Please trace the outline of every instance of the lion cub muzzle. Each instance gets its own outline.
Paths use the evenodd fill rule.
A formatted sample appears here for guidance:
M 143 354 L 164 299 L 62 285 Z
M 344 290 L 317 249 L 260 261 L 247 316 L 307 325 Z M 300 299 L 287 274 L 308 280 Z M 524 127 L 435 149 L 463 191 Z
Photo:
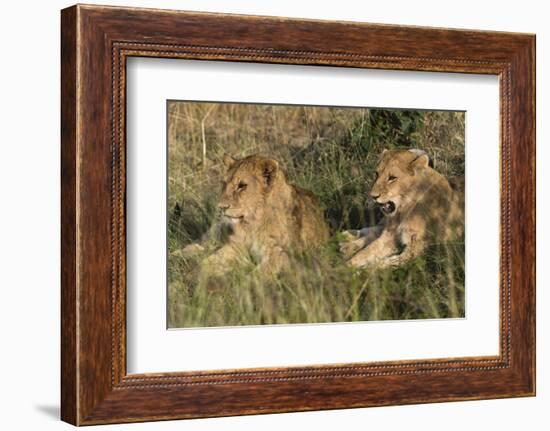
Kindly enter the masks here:
M 393 201 L 389 201 L 382 203 L 377 201 L 377 203 L 380 207 L 382 211 L 385 215 L 389 215 L 395 212 L 396 208 L 396 206 L 394 202 Z

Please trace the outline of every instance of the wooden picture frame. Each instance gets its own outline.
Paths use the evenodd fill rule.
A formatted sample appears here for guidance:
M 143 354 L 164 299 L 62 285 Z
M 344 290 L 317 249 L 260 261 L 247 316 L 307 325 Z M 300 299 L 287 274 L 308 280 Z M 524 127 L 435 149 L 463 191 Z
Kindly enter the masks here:
M 283 412 L 527 396 L 535 395 L 535 35 L 414 27 L 110 7 L 77 5 L 62 11 L 61 39 L 62 175 L 62 235 L 61 416 L 64 421 L 78 425 Z M 500 355 L 494 356 L 319 366 L 127 375 L 126 369 L 125 272 L 125 123 L 126 59 L 133 56 L 309 65 L 326 65 L 360 68 L 488 74 L 500 76 L 501 196 L 500 327 Z

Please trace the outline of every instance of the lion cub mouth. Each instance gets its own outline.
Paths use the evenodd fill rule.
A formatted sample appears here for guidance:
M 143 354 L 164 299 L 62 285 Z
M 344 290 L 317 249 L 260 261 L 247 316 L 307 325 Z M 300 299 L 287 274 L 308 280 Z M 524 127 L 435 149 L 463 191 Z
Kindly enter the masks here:
M 224 214 L 223 217 L 224 220 L 230 223 L 235 224 L 241 222 L 244 218 L 244 216 L 233 216 L 226 214 Z
M 394 212 L 396 208 L 394 202 L 390 201 L 387 202 L 379 204 L 383 213 L 386 214 L 390 214 Z

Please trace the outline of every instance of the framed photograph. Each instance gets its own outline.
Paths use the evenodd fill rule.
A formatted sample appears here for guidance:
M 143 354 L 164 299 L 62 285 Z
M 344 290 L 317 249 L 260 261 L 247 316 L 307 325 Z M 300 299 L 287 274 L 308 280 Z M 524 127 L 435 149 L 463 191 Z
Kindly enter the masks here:
M 465 112 L 291 105 L 197 102 L 170 100 L 168 104 L 168 260 L 168 328 L 176 328 L 450 318 L 465 318 L 465 247 L 464 234 Z M 140 218 L 149 200 L 143 198 L 143 210 L 134 211 Z M 139 254 L 137 243 L 130 254 Z M 496 210 L 499 201 L 495 196 L 492 200 Z
M 62 56 L 62 349 L 61 416 L 68 423 L 82 425 L 528 396 L 535 395 L 535 35 L 81 5 L 62 10 L 61 42 Z

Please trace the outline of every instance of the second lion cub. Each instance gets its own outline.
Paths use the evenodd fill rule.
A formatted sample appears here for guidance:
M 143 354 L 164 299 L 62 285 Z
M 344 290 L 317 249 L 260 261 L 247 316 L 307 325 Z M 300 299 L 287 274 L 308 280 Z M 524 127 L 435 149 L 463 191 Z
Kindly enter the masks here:
M 345 232 L 346 241 L 340 245 L 340 249 L 351 265 L 357 267 L 373 267 L 382 268 L 401 265 L 421 254 L 429 244 L 454 240 L 462 235 L 464 228 L 464 202 L 463 185 L 454 190 L 447 179 L 432 168 L 429 157 L 424 151 L 415 149 L 404 150 L 384 150 L 376 170 L 376 180 L 369 194 L 378 203 L 384 216 L 383 220 L 378 226 Z

